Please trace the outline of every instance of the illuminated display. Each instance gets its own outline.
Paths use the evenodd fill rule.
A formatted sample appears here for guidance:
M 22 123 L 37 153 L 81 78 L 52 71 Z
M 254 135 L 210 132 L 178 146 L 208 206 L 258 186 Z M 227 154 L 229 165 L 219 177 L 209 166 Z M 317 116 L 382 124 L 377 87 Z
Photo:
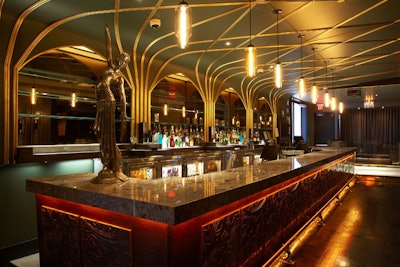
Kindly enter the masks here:
M 207 171 L 210 172 L 214 172 L 221 171 L 221 160 L 210 160 L 209 162 L 208 160 L 207 167 Z
M 182 166 L 180 165 L 169 165 L 171 166 L 166 166 L 162 167 L 162 178 L 173 177 L 182 177 Z
M 263 162 L 262 161 L 261 155 L 254 155 L 254 159 L 253 164 L 259 163 Z
M 145 179 L 149 180 L 154 178 L 154 173 L 152 168 L 139 168 L 141 169 L 131 170 L 130 173 L 130 177 L 134 178 Z
M 195 163 L 191 163 L 187 164 L 187 176 L 190 177 L 188 176 L 200 175 L 204 173 L 204 162 L 193 162 Z

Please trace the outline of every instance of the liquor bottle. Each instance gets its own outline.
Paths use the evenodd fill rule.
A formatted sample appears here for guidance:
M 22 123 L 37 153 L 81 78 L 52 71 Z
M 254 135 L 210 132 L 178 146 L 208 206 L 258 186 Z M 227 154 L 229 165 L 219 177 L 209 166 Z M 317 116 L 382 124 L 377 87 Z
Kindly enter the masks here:
M 177 147 L 181 147 L 182 145 L 182 140 L 180 135 L 176 135 L 178 136 L 175 136 L 175 144 Z
M 194 139 L 193 134 L 190 134 L 189 141 L 189 146 L 192 146 L 190 147 L 194 146 Z
M 185 134 L 185 138 L 184 136 L 185 140 L 185 145 L 186 147 L 190 146 L 190 137 L 186 132 Z
M 174 135 L 171 135 L 170 138 L 170 146 L 171 148 L 176 146 L 175 145 Z
M 161 126 L 159 126 L 157 130 L 158 136 L 158 144 L 161 145 L 162 145 L 163 137 L 161 130 Z
M 168 139 L 165 133 L 162 138 L 162 148 L 164 149 L 168 148 L 169 143 L 168 145 Z

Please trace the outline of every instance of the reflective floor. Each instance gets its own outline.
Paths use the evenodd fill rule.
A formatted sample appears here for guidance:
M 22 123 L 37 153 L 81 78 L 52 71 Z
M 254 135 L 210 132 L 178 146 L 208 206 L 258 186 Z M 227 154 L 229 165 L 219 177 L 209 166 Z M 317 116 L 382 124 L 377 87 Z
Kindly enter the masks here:
M 364 267 L 400 267 L 400 178 L 381 178 L 366 176 L 360 176 L 360 180 L 337 208 L 325 221 L 325 225 L 320 227 L 313 235 L 291 258 L 293 266 L 314 267 L 312 266 L 335 267 L 357 266 Z

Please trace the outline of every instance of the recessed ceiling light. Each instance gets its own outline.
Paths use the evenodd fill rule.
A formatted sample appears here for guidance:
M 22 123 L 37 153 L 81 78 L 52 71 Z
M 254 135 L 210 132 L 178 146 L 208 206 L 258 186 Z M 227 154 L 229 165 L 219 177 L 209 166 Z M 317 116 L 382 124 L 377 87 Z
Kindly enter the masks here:
M 228 42 L 225 42 L 226 47 L 227 46 L 231 46 L 231 42 L 230 41 L 226 41 Z

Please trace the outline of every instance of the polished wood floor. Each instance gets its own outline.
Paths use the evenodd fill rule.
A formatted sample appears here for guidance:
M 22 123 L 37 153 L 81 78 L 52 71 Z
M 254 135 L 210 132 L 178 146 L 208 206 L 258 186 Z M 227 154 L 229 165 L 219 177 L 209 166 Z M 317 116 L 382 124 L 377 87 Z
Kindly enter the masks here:
M 331 215 L 326 219 L 325 224 L 319 228 L 291 258 L 292 266 L 307 267 L 382 267 L 400 267 L 400 173 L 398 178 L 387 178 L 367 176 L 359 176 L 360 179 L 347 196 Z

